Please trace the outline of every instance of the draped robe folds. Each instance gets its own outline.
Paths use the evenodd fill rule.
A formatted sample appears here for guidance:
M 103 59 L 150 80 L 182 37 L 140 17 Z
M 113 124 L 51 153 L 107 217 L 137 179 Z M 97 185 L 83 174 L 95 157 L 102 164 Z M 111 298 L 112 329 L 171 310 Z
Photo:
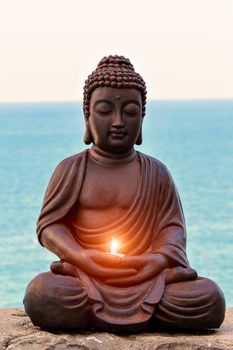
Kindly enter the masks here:
M 45 227 L 57 222 L 66 222 L 79 245 L 85 249 L 98 249 L 105 252 L 109 251 L 111 239 L 115 237 L 120 241 L 121 252 L 127 255 L 140 255 L 146 253 L 160 253 L 168 258 L 170 268 L 179 266 L 184 267 L 189 267 L 186 255 L 186 236 L 184 216 L 177 191 L 171 176 L 165 166 L 157 160 L 141 153 L 137 152 L 140 163 L 140 181 L 134 201 L 124 216 L 119 220 L 105 227 L 99 227 L 95 229 L 87 229 L 72 221 L 72 208 L 76 205 L 78 211 L 78 201 L 85 173 L 87 159 L 90 151 L 86 151 L 66 159 L 59 164 L 55 170 L 48 186 L 38 222 L 37 231 L 39 241 L 41 233 Z M 96 318 L 113 324 L 138 324 L 146 322 L 156 313 L 156 306 L 160 301 L 163 295 L 165 287 L 165 271 L 162 271 L 159 275 L 137 285 L 126 287 L 118 287 L 107 284 L 97 278 L 88 275 L 79 269 L 79 277 L 87 293 L 92 310 Z

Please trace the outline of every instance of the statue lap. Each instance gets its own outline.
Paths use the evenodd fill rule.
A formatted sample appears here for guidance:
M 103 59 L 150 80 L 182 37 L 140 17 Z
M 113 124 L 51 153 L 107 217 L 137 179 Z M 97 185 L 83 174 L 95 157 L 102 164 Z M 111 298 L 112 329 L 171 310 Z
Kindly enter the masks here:
M 135 324 L 121 325 L 114 325 L 98 319 L 98 326 L 100 330 L 118 331 L 123 330 L 131 331 L 144 330 L 149 324 L 153 330 L 161 328 L 178 329 L 205 329 L 218 328 L 223 321 L 225 312 L 225 305 L 223 295 L 216 283 L 209 279 L 200 277 L 195 280 L 173 283 L 166 285 L 163 296 L 155 310 L 155 314 L 147 324 L 133 325 Z M 91 303 L 88 298 L 86 291 L 82 283 L 78 277 L 66 276 L 58 275 L 51 272 L 46 272 L 38 275 L 29 283 L 24 300 L 25 308 L 27 313 L 35 326 L 39 326 L 46 329 L 61 328 L 88 329 L 92 328 L 94 323 L 96 329 L 96 315 L 92 312 Z

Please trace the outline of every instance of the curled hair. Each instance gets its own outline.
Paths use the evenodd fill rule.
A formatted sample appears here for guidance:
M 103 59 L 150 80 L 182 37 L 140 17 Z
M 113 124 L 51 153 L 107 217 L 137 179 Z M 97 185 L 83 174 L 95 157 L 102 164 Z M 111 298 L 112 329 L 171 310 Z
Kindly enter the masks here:
M 111 56 L 112 55 L 103 58 L 99 63 L 95 71 L 90 74 L 85 82 L 84 91 L 83 107 L 85 118 L 89 118 L 89 107 L 91 95 L 94 90 L 99 87 L 126 88 L 133 88 L 137 89 L 141 92 L 142 100 L 142 116 L 146 115 L 145 114 L 146 104 L 146 94 L 147 94 L 145 82 L 139 74 L 135 72 L 134 68 L 129 59 L 128 59 L 123 56 L 117 56 L 119 55 Z

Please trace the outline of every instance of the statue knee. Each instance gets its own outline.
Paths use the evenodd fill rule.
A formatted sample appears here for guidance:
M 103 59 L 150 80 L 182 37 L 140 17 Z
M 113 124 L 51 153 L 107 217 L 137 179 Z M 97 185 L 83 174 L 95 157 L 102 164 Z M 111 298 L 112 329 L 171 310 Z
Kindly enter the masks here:
M 158 306 L 155 317 L 157 324 L 163 327 L 167 327 L 190 329 L 215 329 L 220 327 L 224 319 L 225 313 L 225 300 L 222 291 L 215 282 L 206 278 L 199 277 L 195 280 L 177 283 L 167 285 L 163 298 Z
M 211 311 L 209 319 L 210 324 L 210 328 L 219 328 L 223 321 L 224 321 L 226 304 L 225 306 L 225 299 L 222 291 L 216 283 L 211 280 L 207 279 L 205 279 L 206 283 L 206 292 L 208 293 L 208 297 Z
M 40 326 L 41 324 L 40 320 L 41 322 L 46 316 L 46 309 L 44 304 L 46 295 L 49 292 L 46 284 L 47 274 L 49 273 L 42 273 L 38 275 L 28 284 L 25 294 L 23 301 L 26 313 L 30 318 L 32 322 L 35 326 Z
M 81 282 L 77 278 L 66 276 L 56 275 L 50 272 L 46 272 L 38 275 L 30 282 L 26 290 L 24 301 L 25 310 L 34 325 L 45 329 L 64 328 L 86 328 L 89 321 L 89 304 L 87 294 L 83 287 Z

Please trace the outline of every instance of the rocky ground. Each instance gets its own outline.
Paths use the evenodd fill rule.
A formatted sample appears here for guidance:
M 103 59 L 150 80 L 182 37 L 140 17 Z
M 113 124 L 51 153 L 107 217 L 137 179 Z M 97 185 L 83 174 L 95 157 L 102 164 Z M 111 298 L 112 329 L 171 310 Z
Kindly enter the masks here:
M 202 333 L 198 332 L 188 333 L 160 333 L 124 334 L 119 335 L 107 333 L 97 333 L 89 332 L 83 333 L 51 332 L 42 331 L 38 328 L 33 326 L 29 319 L 25 314 L 22 308 L 6 309 L 0 309 L 0 350 L 74 350 L 78 349 L 85 350 L 97 350 L 101 349 L 122 350 L 128 349 L 133 350 L 199 350 L 208 350 L 212 349 L 219 350 L 233 350 L 233 308 L 227 310 L 225 322 L 219 330 Z

